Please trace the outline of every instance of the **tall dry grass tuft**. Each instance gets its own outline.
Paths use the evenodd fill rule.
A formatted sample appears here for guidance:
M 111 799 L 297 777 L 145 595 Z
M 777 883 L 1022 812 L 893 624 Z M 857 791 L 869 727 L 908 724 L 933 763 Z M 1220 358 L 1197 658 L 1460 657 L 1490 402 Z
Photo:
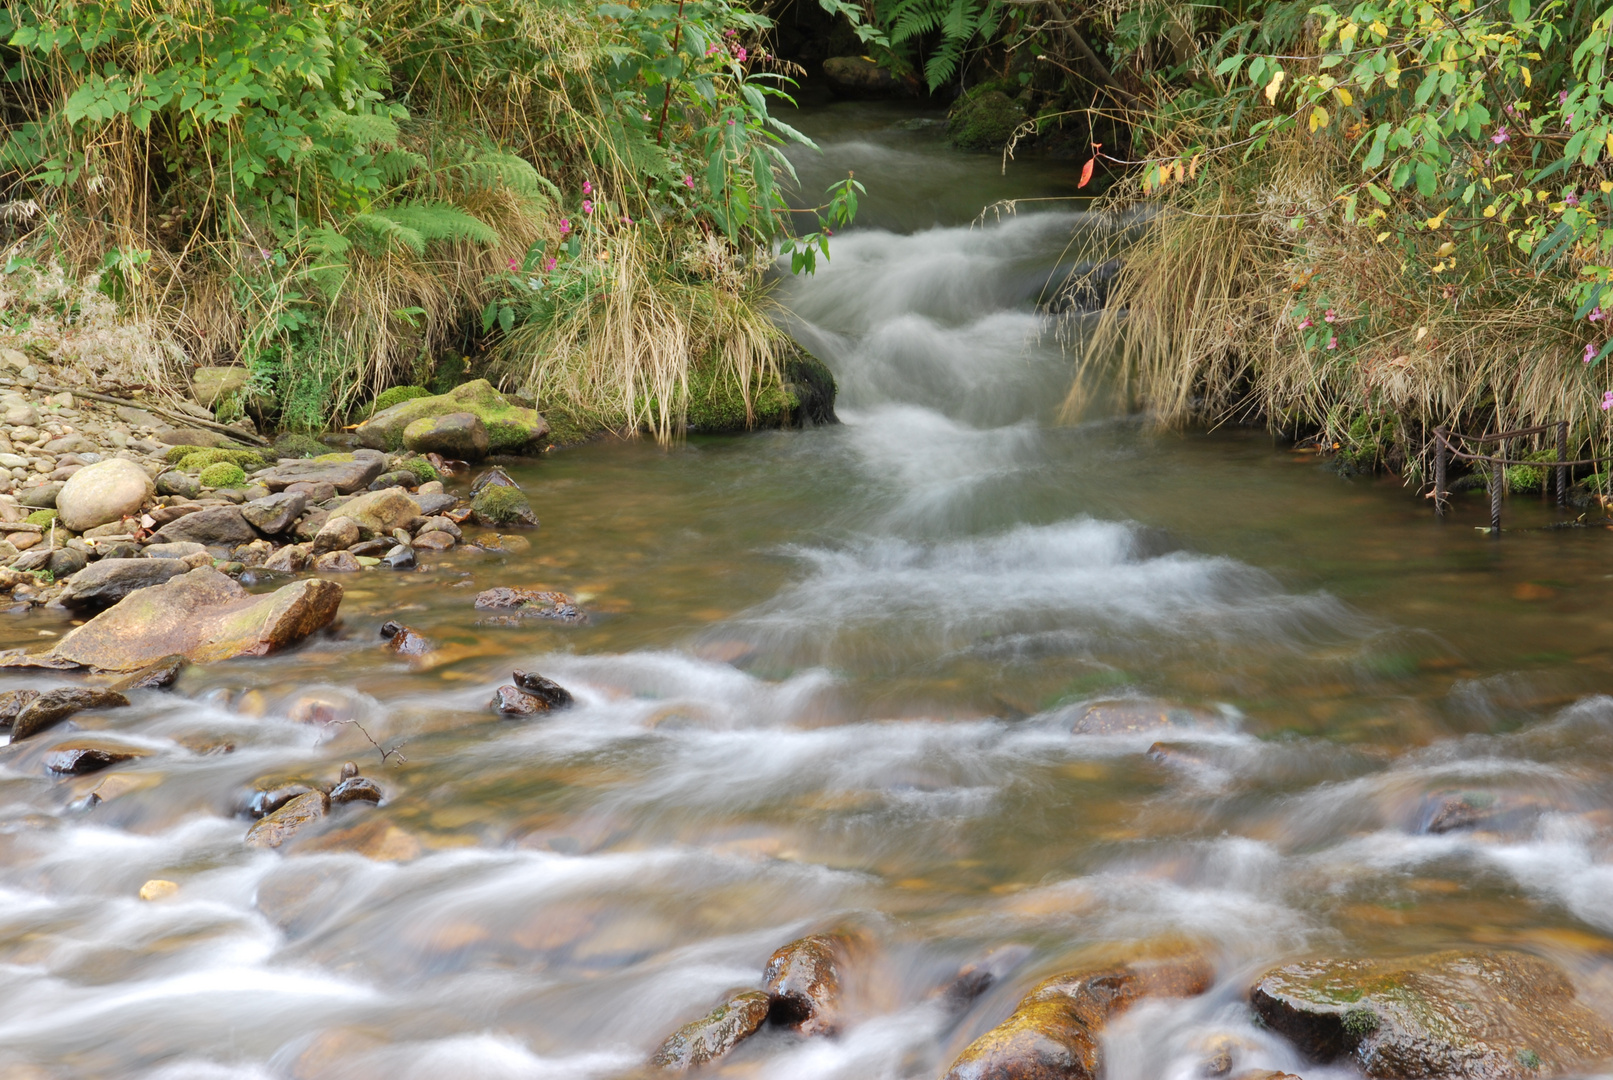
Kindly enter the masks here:
M 1408 249 L 1380 242 L 1371 230 L 1346 223 L 1335 198 L 1346 162 L 1318 151 L 1318 142 L 1293 132 L 1244 162 L 1211 163 L 1200 183 L 1166 190 L 1127 251 L 1104 308 L 1082 341 L 1074 383 L 1063 408 L 1067 418 L 1097 407 L 1141 410 L 1157 425 L 1264 421 L 1274 429 L 1345 450 L 1369 450 L 1415 479 L 1425 475 L 1431 461 L 1430 432 L 1436 425 L 1476 433 L 1569 420 L 1575 443 L 1599 443 L 1603 426 L 1596 404 L 1605 374 L 1580 362 L 1558 274 L 1546 275 L 1505 251 L 1491 251 L 1488 262 L 1435 275 L 1437 234 Z M 1106 196 L 1104 208 L 1118 215 L 1144 199 L 1140 185 L 1128 181 Z

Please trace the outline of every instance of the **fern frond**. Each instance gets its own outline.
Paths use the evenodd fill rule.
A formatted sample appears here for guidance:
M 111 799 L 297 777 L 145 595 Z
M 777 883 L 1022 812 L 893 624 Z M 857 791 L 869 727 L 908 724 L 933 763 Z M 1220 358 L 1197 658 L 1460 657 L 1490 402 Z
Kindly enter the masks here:
M 328 134 L 347 138 L 364 147 L 395 147 L 399 137 L 398 123 L 390 116 L 378 113 L 358 113 L 333 111 L 322 117 Z

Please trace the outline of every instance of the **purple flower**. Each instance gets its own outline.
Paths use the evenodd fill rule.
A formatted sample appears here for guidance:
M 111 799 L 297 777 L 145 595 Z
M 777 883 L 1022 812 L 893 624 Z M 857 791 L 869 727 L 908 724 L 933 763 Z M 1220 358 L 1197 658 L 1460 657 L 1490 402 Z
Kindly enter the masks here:
M 1504 125 L 1498 127 L 1492 137 L 1492 142 L 1496 145 L 1501 145 L 1510 141 L 1510 137 Z
M 683 180 L 684 185 L 692 191 L 695 187 L 695 183 L 692 175 L 686 174 Z
M 1605 391 L 1601 403 L 1601 410 L 1606 411 L 1613 410 L 1613 390 Z
M 1567 206 L 1576 207 L 1579 205 L 1579 198 L 1577 193 L 1571 191 L 1564 195 L 1564 201 Z
M 1568 98 L 1568 90 L 1560 90 L 1558 96 L 1560 105 L 1565 104 Z
M 586 180 L 583 182 L 582 189 L 584 195 L 590 195 L 593 191 L 593 187 L 590 181 Z
M 1336 321 L 1337 316 L 1334 309 L 1328 308 L 1324 315 L 1324 321 L 1330 324 Z
M 1592 322 L 1601 321 L 1606 315 L 1598 305 L 1592 310 L 1588 316 L 1588 320 Z
M 592 200 L 588 199 L 584 199 L 582 203 L 582 209 L 585 214 L 592 214 L 594 207 Z
M 1587 343 L 1584 353 L 1583 362 L 1589 364 L 1595 357 L 1598 351 L 1594 343 Z
M 1337 348 L 1338 342 L 1336 335 L 1330 337 L 1326 348 L 1329 350 L 1333 350 Z
M 1512 117 L 1516 117 L 1517 111 L 1514 105 L 1509 103 L 1503 107 L 1507 116 Z
M 560 230 L 563 237 L 571 231 L 572 227 L 571 223 L 569 219 L 562 219 L 560 223 Z

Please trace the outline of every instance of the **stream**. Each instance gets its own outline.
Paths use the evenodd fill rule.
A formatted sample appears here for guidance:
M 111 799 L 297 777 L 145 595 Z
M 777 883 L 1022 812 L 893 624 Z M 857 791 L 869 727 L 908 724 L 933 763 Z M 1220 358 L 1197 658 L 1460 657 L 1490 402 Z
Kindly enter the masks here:
M 933 1078 L 1039 980 L 1113 944 L 1167 938 L 1199 944 L 1218 972 L 1209 995 L 1144 1005 L 1110 1027 L 1107 1080 L 1189 1080 L 1209 1033 L 1235 1034 L 1243 1068 L 1302 1070 L 1307 1080 L 1353 1075 L 1346 1065 L 1317 1067 L 1249 1018 L 1246 989 L 1263 969 L 1308 952 L 1390 955 L 1458 945 L 1515 946 L 1559 961 L 1595 1009 L 1613 1005 L 1613 566 L 1605 530 L 1546 530 L 1559 515 L 1541 499 L 1512 498 L 1502 540 L 1485 537 L 1483 495 L 1462 495 L 1444 523 L 1394 477 L 1343 479 L 1256 429 L 1155 433 L 1129 417 L 1057 423 L 1081 322 L 1040 313 L 1079 235 L 1109 227 L 1071 198 L 1078 164 L 959 155 L 934 119 L 896 106 L 840 104 L 801 113 L 824 155 L 794 154 L 809 192 L 854 169 L 871 194 L 814 278 L 781 284 L 792 331 L 837 374 L 839 425 L 735 437 L 584 445 L 512 469 L 544 521 L 529 553 L 503 556 L 457 547 L 419 573 L 346 575 L 340 629 L 285 654 L 189 669 L 173 692 L 136 692 L 132 708 L 76 718 L 148 755 L 86 778 L 52 778 L 41 757 L 76 732 L 66 724 L 0 755 L 0 1074 L 32 1078 L 388 1080 L 618 1077 L 633 1072 L 668 1033 L 759 978 L 772 950 L 806 933 L 851 926 L 865 937 L 839 1037 L 810 1039 L 767 1027 L 711 1072 L 777 1080 Z M 386 791 L 382 806 L 348 806 L 280 852 L 245 848 L 238 802 L 266 774 L 333 778 L 348 759 Z M 493 585 L 562 589 L 591 615 L 587 625 L 499 625 L 471 602 Z M 497 720 L 486 703 L 514 667 L 543 673 L 573 691 L 578 707 L 529 721 Z M 936 996 L 962 966 L 1006 945 L 1023 957 L 961 1016 Z M 0 647 L 32 645 L 68 629 L 66 616 L 41 610 L 0 622 Z M 417 667 L 382 651 L 379 625 L 405 621 L 443 646 Z M 1499 810 L 1484 828 L 1439 831 L 1433 816 L 1453 792 Z M 1131 708 L 1169 715 L 1168 729 L 1108 730 L 1099 720 Z M 65 686 L 64 676 L 6 672 L 0 688 Z M 157 877 L 180 887 L 160 902 L 136 894 Z

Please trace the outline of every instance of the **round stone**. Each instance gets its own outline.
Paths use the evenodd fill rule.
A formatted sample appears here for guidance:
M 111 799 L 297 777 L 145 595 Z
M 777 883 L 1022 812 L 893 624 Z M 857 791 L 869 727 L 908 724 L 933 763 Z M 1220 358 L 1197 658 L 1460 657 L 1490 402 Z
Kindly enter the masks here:
M 138 513 L 143 503 L 154 494 L 154 484 L 145 470 L 135 463 L 121 458 L 112 458 L 79 468 L 57 494 L 56 503 L 62 525 L 78 533 Z

